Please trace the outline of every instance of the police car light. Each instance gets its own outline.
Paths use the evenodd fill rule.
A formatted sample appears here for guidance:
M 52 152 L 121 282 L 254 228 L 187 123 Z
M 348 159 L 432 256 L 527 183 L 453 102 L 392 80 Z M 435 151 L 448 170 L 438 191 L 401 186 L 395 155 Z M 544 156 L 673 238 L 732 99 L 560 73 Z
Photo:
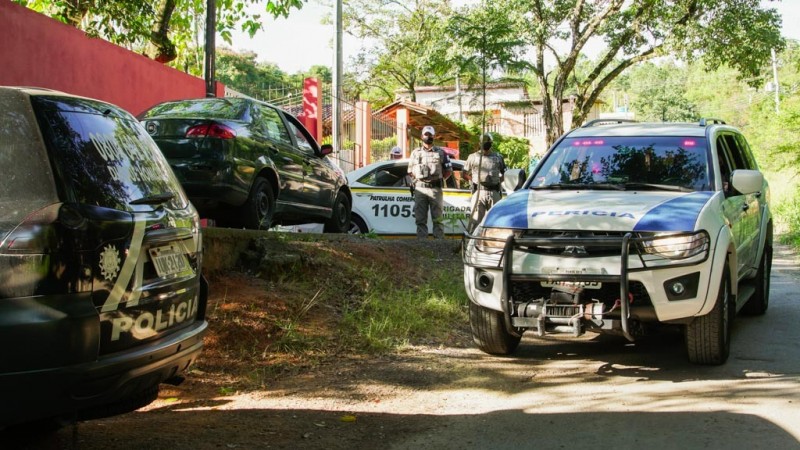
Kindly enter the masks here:
M 596 140 L 576 140 L 572 142 L 572 146 L 579 146 L 583 147 L 592 146 L 600 146 L 605 144 L 604 140 L 594 139 Z

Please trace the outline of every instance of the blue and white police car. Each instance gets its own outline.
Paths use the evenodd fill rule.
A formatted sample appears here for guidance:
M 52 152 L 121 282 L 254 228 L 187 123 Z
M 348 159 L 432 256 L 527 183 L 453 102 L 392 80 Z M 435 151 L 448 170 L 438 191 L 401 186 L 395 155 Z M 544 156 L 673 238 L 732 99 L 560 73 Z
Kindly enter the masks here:
M 525 330 L 538 334 L 567 333 L 578 336 L 586 332 L 618 334 L 632 341 L 657 325 L 674 325 L 684 328 L 687 359 L 696 364 L 723 364 L 729 355 L 731 322 L 738 311 L 759 315 L 767 311 L 772 253 L 772 218 L 768 204 L 769 188 L 742 133 L 715 118 L 693 123 L 589 123 L 560 137 L 519 190 L 497 204 L 464 243 L 465 287 L 470 299 L 470 320 L 474 341 L 481 350 L 493 354 L 511 354 L 517 347 Z

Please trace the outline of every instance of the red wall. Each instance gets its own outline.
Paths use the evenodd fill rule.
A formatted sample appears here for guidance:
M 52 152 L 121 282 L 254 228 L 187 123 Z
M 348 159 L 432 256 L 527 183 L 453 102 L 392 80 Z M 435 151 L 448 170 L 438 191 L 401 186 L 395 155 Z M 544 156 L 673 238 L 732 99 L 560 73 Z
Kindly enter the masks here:
M 107 101 L 122 107 L 135 115 L 155 104 L 166 100 L 205 97 L 205 83 L 203 79 L 186 74 L 100 39 L 89 38 L 81 31 L 7 0 L 0 0 L 0 85 L 43 87 Z M 217 83 L 217 96 L 224 96 L 224 85 Z

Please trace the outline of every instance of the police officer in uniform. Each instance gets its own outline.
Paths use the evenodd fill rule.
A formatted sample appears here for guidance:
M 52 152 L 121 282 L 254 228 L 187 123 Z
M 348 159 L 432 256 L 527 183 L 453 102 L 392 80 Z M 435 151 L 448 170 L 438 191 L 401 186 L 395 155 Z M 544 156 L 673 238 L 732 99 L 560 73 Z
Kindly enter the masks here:
M 429 210 L 433 223 L 433 238 L 438 239 L 444 239 L 443 210 L 443 189 L 445 180 L 452 174 L 452 168 L 450 160 L 446 153 L 439 147 L 433 145 L 435 133 L 433 126 L 425 126 L 422 130 L 422 146 L 414 150 L 410 156 L 408 171 L 413 180 L 414 204 L 414 214 L 416 225 L 416 234 L 418 239 L 426 239 L 428 235 L 427 217 Z
M 506 166 L 502 155 L 492 150 L 493 139 L 490 133 L 484 133 L 481 138 L 481 150 L 469 155 L 462 171 L 464 178 L 471 181 L 472 199 L 472 211 L 468 229 L 471 234 L 490 208 L 502 198 L 501 187 L 504 177 Z

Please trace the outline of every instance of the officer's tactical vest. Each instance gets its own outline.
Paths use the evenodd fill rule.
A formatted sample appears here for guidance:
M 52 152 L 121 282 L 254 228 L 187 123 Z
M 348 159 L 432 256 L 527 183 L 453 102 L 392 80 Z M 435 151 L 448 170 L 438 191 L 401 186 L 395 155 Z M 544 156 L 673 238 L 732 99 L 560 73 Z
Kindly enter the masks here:
M 495 186 L 500 184 L 501 180 L 501 172 L 503 163 L 502 158 L 498 155 L 493 153 L 489 155 L 474 154 L 475 162 L 476 163 L 472 170 L 472 179 L 477 181 L 484 186 Z
M 414 151 L 412 164 L 412 175 L 418 180 L 425 182 L 431 182 L 443 179 L 442 167 L 444 156 L 444 152 L 438 147 L 433 147 L 429 152 L 421 148 Z

